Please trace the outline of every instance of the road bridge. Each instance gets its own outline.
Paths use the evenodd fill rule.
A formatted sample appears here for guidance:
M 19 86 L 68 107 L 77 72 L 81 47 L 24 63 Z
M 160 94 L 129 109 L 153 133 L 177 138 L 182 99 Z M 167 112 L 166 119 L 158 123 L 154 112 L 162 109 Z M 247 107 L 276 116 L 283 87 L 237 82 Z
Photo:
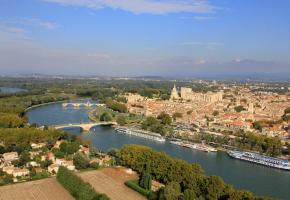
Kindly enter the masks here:
M 56 129 L 60 129 L 72 127 L 78 127 L 82 129 L 82 131 L 86 132 L 90 131 L 90 129 L 96 126 L 105 125 L 117 125 L 117 123 L 115 122 L 90 122 L 92 123 L 87 123 L 71 124 L 65 124 L 52 126 Z

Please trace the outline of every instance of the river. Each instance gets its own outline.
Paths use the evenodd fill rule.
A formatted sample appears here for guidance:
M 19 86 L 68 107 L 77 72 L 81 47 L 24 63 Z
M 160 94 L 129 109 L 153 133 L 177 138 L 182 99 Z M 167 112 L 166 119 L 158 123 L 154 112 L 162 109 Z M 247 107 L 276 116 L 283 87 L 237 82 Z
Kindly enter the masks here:
M 104 151 L 114 148 L 119 148 L 126 144 L 139 144 L 148 146 L 158 150 L 163 151 L 173 156 L 187 161 L 193 163 L 199 163 L 205 171 L 207 175 L 217 175 L 222 177 L 226 183 L 233 185 L 237 188 L 242 189 L 247 189 L 253 192 L 254 194 L 274 197 L 286 200 L 290 200 L 290 192 L 289 188 L 290 184 L 290 172 L 271 168 L 246 162 L 230 158 L 225 152 L 207 153 L 196 150 L 189 149 L 177 146 L 168 142 L 162 143 L 134 136 L 130 136 L 116 133 L 111 127 L 105 127 L 99 126 L 94 128 L 88 133 L 81 133 L 76 129 L 67 129 L 67 131 L 78 135 L 87 140 L 91 140 L 93 145 L 97 148 Z M 84 108 L 80 109 L 66 108 L 62 107 L 61 103 L 56 103 L 31 109 L 27 113 L 30 123 L 36 123 L 40 125 L 50 125 L 74 123 L 89 122 L 88 116 L 89 110 Z
M 22 92 L 26 92 L 27 90 L 19 88 L 5 87 L 0 87 L 0 95 L 1 93 L 4 94 L 12 94 Z

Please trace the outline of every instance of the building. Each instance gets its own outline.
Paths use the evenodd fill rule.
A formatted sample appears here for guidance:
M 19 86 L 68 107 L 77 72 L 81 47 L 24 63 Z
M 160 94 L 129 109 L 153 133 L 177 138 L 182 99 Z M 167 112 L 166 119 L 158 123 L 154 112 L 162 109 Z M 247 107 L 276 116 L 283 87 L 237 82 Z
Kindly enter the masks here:
M 59 169 L 59 165 L 57 164 L 52 164 L 48 166 L 48 172 L 52 174 L 53 174 L 57 173 Z
M 170 99 L 172 100 L 179 99 L 180 98 L 176 87 L 174 83 L 174 86 L 171 92 L 171 96 Z
M 15 168 L 13 172 L 13 177 L 20 177 L 29 175 L 29 173 L 30 173 L 28 169 L 24 168 L 23 169 L 17 168 Z
M 8 153 L 4 153 L 3 156 L 4 162 L 10 162 L 16 160 L 18 160 L 18 153 L 16 152 L 10 152 Z
M 221 102 L 223 98 L 223 94 L 222 92 L 218 92 L 214 93 L 212 92 L 203 93 L 199 93 L 193 92 L 191 88 L 185 87 L 181 87 L 180 90 L 180 97 L 179 95 L 175 85 L 174 86 L 171 93 L 171 100 L 177 99 L 181 99 L 189 101 L 203 102 L 210 103 Z

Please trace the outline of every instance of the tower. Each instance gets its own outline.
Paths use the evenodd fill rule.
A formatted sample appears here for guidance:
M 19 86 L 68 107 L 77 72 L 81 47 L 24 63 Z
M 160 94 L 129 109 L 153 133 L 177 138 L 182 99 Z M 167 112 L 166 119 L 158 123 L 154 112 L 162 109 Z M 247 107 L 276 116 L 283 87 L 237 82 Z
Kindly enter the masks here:
M 178 99 L 179 99 L 178 91 L 177 90 L 175 84 L 174 85 L 174 86 L 171 92 L 171 97 L 170 98 L 171 100 Z

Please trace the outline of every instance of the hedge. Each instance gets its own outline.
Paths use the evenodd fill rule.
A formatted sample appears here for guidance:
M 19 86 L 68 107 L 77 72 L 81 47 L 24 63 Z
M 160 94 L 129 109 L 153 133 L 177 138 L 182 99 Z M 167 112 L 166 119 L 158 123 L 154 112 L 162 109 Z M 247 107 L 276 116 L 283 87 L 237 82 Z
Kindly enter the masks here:
M 149 195 L 151 191 L 149 190 L 147 190 L 139 186 L 138 181 L 139 180 L 128 180 L 130 181 L 126 181 L 125 184 L 126 186 L 136 191 L 144 196 L 148 197 L 148 195 Z
M 81 178 L 76 175 L 71 171 L 66 168 L 61 166 L 58 171 L 57 175 L 57 179 L 64 188 L 77 200 L 109 200 L 109 196 L 108 198 L 105 194 L 100 194 L 96 192 L 92 186 L 88 183 L 84 182 Z

